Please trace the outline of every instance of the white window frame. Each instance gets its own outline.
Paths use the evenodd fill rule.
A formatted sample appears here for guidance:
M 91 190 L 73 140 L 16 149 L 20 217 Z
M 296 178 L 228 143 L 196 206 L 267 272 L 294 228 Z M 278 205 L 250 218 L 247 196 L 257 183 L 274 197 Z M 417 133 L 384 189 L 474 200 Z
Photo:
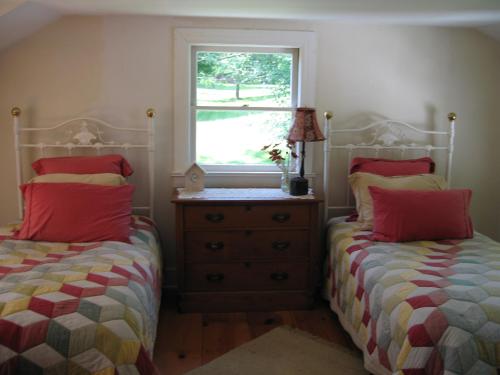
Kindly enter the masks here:
M 314 107 L 315 91 L 316 45 L 316 37 L 314 32 L 304 31 L 248 30 L 226 29 L 209 29 L 177 28 L 174 34 L 175 53 L 174 64 L 174 158 L 173 175 L 181 175 L 195 160 L 196 147 L 195 124 L 192 114 L 191 91 L 197 87 L 192 78 L 192 67 L 195 62 L 193 57 L 192 46 L 216 46 L 216 49 L 236 47 L 259 50 L 264 47 L 291 49 L 298 49 L 298 63 L 297 102 L 291 105 Z M 208 174 L 235 174 L 233 175 L 264 173 L 280 173 L 277 168 L 266 166 L 225 166 L 211 166 Z M 313 163 L 312 153 L 309 153 L 305 161 L 307 170 L 311 172 Z M 280 110 L 290 110 L 290 108 L 280 108 Z M 249 110 L 258 110 L 258 107 L 254 107 Z

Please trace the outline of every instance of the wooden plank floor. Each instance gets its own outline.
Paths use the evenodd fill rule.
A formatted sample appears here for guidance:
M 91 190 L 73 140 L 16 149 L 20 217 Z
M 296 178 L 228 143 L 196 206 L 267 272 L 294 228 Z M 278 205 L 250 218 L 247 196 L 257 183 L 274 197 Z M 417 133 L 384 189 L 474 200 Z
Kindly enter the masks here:
M 179 375 L 208 362 L 220 356 L 228 351 L 281 325 L 288 325 L 303 330 L 332 342 L 345 346 L 352 349 L 356 349 L 351 340 L 325 302 L 318 302 L 316 307 L 312 310 L 298 311 L 256 312 L 206 314 L 194 313 L 179 314 L 169 297 L 162 305 L 154 358 L 156 364 L 163 375 Z

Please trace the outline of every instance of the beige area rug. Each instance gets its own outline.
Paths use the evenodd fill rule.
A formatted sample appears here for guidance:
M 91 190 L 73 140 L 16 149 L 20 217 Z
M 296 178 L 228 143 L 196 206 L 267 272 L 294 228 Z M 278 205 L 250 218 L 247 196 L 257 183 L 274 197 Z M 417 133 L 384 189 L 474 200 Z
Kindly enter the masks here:
M 229 352 L 207 364 L 188 373 L 190 375 L 334 375 L 364 375 L 369 374 L 364 368 L 361 354 L 331 343 L 302 331 L 284 326 L 275 329 Z

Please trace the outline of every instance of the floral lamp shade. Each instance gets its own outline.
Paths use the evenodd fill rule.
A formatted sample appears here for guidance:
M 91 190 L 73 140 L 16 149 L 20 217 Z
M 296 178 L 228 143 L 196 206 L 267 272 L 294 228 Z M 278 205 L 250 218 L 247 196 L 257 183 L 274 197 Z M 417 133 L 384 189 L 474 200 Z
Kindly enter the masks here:
M 299 176 L 292 179 L 290 183 L 290 195 L 304 195 L 308 194 L 308 181 L 304 176 L 305 143 L 310 142 L 323 141 L 325 138 L 318 126 L 315 108 L 299 107 L 296 111 L 294 120 L 287 139 L 291 143 L 300 142 L 301 152 L 300 172 Z
M 296 110 L 294 122 L 290 129 L 288 137 L 288 141 L 293 142 L 301 141 L 304 142 L 313 142 L 326 140 L 320 129 L 317 122 L 316 111 L 314 108 L 300 107 Z

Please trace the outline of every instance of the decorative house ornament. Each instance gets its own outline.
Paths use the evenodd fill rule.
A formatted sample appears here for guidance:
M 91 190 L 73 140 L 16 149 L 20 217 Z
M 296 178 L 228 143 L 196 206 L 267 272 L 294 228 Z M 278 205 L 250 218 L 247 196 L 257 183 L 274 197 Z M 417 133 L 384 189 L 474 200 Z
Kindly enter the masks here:
M 184 187 L 186 191 L 191 191 L 191 192 L 204 190 L 205 178 L 206 173 L 204 169 L 200 167 L 197 163 L 193 163 L 185 172 L 185 183 Z

